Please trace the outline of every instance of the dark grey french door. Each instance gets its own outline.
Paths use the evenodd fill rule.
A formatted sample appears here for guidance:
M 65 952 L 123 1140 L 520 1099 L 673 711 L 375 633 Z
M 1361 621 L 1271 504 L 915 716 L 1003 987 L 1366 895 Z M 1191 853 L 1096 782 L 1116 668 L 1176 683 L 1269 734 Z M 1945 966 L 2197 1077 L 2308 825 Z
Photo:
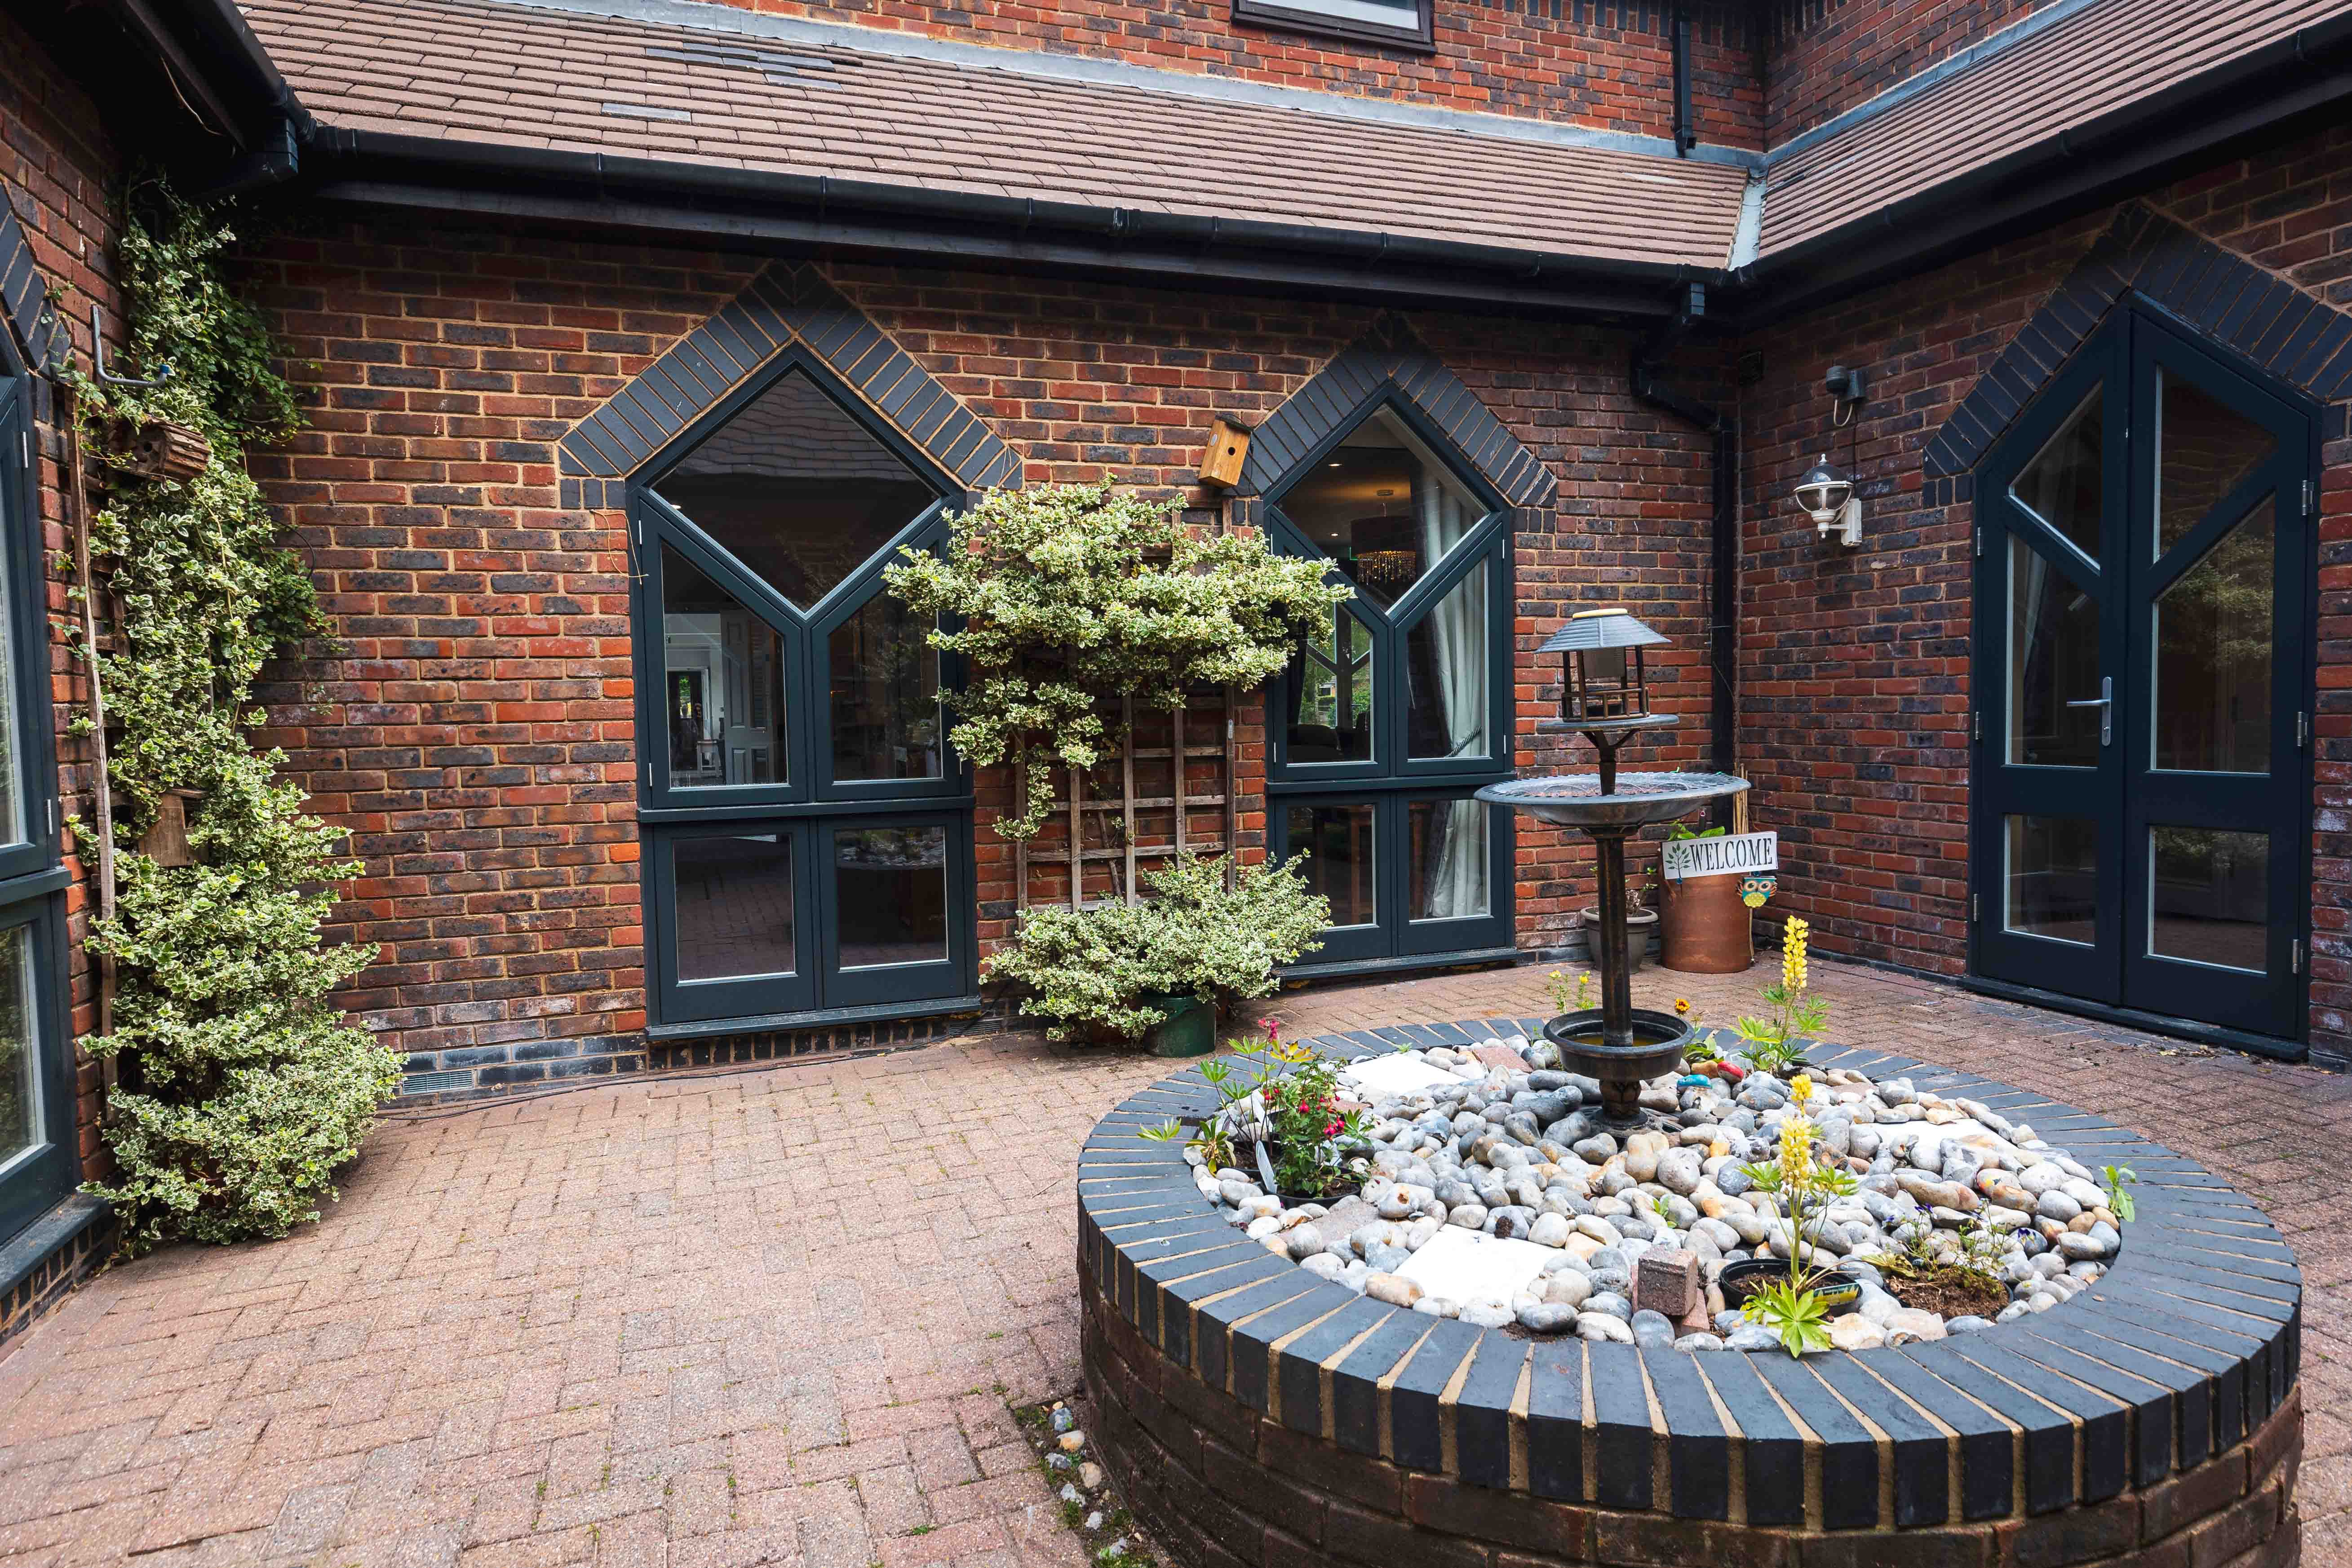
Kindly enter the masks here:
M 1333 904 L 1333 923 L 1307 968 L 1506 951 L 1512 945 L 1511 817 L 1471 797 L 1479 786 L 1510 775 L 1512 742 L 1510 511 L 1462 455 L 1390 388 L 1371 396 L 1332 438 L 1303 458 L 1270 493 L 1269 529 L 1278 549 L 1324 559 L 1356 592 L 1296 653 L 1289 671 L 1270 691 L 1269 846 L 1277 858 L 1306 851 L 1305 879 Z
M 650 463 L 633 490 L 647 943 L 657 1026 L 911 1005 L 967 995 L 974 989 L 972 847 L 968 776 L 947 745 L 940 657 L 882 581 L 901 549 L 934 549 L 946 536 L 945 505 L 964 498 L 925 457 L 875 418 L 812 357 L 796 349 Z
M 2305 1031 L 2316 412 L 2137 301 L 2116 312 L 1994 449 L 1977 474 L 1976 727 L 1971 805 L 1973 967 L 1982 976 L 2097 1004 L 2291 1041 Z

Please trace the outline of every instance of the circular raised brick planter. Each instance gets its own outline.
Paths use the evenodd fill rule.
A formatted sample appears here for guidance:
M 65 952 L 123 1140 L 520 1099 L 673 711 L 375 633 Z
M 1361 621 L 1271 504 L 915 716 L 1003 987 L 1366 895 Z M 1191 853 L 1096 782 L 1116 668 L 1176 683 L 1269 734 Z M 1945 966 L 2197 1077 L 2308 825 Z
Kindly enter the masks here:
M 1196 1069 L 1162 1081 L 1118 1107 L 1088 1137 L 1078 1167 L 1083 1361 L 1101 1455 L 1140 1517 L 1195 1567 L 1536 1568 L 1541 1563 L 1948 1568 L 2104 1563 L 2158 1568 L 2267 1568 L 2300 1558 L 2293 1491 L 2303 1436 L 2298 1386 L 2300 1277 L 2287 1245 L 2257 1208 L 2192 1161 L 2094 1116 L 1970 1075 L 1877 1053 L 1816 1046 L 1810 1058 L 1984 1101 L 2086 1160 L 2133 1166 L 2138 1210 L 2118 1263 L 2091 1288 L 2051 1311 L 1945 1341 L 1804 1358 L 1530 1338 L 1394 1308 L 1325 1281 L 1241 1237 L 1202 1204 L 1178 1142 L 1144 1139 L 1139 1130 L 1213 1110 L 1218 1098 Z M 1334 1057 L 1483 1041 L 1504 1023 L 1391 1028 L 1307 1042 Z

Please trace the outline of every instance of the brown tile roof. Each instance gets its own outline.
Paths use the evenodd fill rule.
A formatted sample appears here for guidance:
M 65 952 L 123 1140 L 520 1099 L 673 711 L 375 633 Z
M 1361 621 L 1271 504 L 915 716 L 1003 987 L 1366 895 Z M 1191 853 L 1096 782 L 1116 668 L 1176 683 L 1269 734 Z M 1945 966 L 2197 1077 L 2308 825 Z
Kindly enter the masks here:
M 1872 213 L 2165 90 L 2311 26 L 2352 12 L 2352 0 L 2099 0 L 1880 111 L 1770 161 L 1759 254 L 1768 258 Z
M 1431 238 L 1601 259 L 1719 268 L 1727 260 L 1738 223 L 1745 174 L 1736 166 L 1333 115 L 966 64 L 474 0 L 244 0 L 248 21 L 310 112 L 328 126 L 1084 204 Z

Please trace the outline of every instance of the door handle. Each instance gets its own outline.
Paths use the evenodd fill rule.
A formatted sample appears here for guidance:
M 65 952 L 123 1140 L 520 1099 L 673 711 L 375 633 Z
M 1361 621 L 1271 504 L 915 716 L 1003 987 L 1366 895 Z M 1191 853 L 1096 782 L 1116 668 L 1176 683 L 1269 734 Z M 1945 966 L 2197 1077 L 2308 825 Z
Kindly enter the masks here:
M 2100 742 L 2103 747 L 2112 742 L 2113 677 L 2102 678 L 2102 695 L 2095 699 L 2068 700 L 2064 705 L 2070 709 L 2098 708 L 2101 711 L 2101 730 Z

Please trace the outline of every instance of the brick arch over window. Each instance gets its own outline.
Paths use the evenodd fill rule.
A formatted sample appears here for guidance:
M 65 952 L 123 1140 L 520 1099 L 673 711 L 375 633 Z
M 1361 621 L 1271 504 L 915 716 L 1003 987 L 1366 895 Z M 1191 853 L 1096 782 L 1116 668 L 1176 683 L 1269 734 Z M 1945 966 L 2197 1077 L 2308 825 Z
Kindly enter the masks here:
M 1449 437 L 1482 476 L 1514 507 L 1549 509 L 1555 502 L 1559 480 L 1551 469 L 1525 447 L 1466 386 L 1394 316 L 1383 316 L 1370 331 L 1346 349 L 1255 428 L 1238 490 L 1255 496 L 1277 482 L 1322 440 L 1354 422 L 1374 394 L 1391 385 Z
M 1924 453 L 1926 505 L 1948 505 L 1965 498 L 1965 479 L 2011 423 L 2095 331 L 2113 306 L 2133 291 L 2279 379 L 2328 404 L 2352 395 L 2352 317 L 2138 203 L 2126 207 L 2035 316 L 2017 335 L 1937 433 Z
M 736 299 L 677 342 L 644 373 L 565 437 L 559 447 L 560 501 L 566 510 L 617 510 L 625 504 L 625 482 L 633 471 L 793 342 L 803 344 L 899 431 L 968 489 L 1019 488 L 1023 468 L 1017 455 L 808 264 L 774 263 L 763 270 Z
M 13 206 L 13 197 L 5 185 L 0 185 L 0 310 L 7 318 L 6 357 L 0 357 L 0 369 L 9 368 L 9 358 L 16 360 L 16 368 L 41 373 L 61 367 L 69 342 L 65 326 L 50 308 L 47 286 Z

